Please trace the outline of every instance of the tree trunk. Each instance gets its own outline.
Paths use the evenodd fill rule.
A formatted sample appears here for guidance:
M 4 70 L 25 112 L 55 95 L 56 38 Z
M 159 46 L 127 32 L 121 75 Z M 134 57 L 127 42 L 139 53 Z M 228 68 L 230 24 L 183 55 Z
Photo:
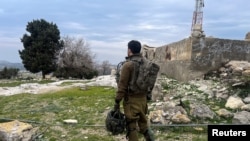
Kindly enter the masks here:
M 46 73 L 42 72 L 42 79 L 45 79 L 45 74 Z

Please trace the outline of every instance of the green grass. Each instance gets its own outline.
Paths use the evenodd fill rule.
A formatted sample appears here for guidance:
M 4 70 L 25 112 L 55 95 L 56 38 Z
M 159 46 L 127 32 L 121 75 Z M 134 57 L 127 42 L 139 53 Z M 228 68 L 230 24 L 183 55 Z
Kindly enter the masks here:
M 125 137 L 125 133 L 117 136 L 112 136 L 111 133 L 107 132 L 105 128 L 105 119 L 108 111 L 112 108 L 114 103 L 115 89 L 111 87 L 87 87 L 87 90 L 82 90 L 79 88 L 71 88 L 56 92 L 41 94 L 20 94 L 9 96 L 0 96 L 0 122 L 4 122 L 16 119 L 21 121 L 30 123 L 35 127 L 39 127 L 38 134 L 42 135 L 35 141 L 119 141 Z M 157 127 L 152 127 L 156 137 L 157 141 L 168 140 L 181 140 L 187 136 L 193 140 L 198 141 L 206 141 L 206 132 L 204 132 L 197 134 L 192 130 L 183 130 L 187 127 L 177 127 L 173 130 L 165 129 L 161 129 Z M 64 124 L 62 121 L 66 119 L 75 119 L 79 122 L 76 124 Z M 140 134 L 140 141 L 143 139 Z

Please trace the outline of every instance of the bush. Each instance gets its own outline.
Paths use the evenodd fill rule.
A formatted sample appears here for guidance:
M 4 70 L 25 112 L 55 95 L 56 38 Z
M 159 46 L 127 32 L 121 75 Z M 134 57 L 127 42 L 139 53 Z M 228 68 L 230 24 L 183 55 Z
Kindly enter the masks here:
M 5 68 L 1 71 L 0 72 L 0 79 L 10 79 L 16 77 L 17 77 L 19 69 L 15 68 L 11 68 L 3 67 Z
M 91 79 L 95 77 L 96 76 L 98 76 L 98 71 L 93 69 L 79 68 L 69 68 L 63 67 L 65 68 L 58 68 L 56 72 L 55 71 L 54 76 L 58 77 L 59 78 L 67 78 L 65 79 L 72 78 L 77 78 L 81 79 L 83 78 L 87 79 Z

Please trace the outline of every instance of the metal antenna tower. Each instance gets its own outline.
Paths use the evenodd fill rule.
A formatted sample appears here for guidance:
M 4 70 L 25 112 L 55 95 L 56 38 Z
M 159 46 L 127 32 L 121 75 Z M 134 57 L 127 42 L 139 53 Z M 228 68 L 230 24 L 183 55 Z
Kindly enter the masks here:
M 191 32 L 192 36 L 202 36 L 203 34 L 202 26 L 203 20 L 203 14 L 204 0 L 196 0 L 195 7 L 195 11 L 193 13 L 193 19 L 192 23 Z

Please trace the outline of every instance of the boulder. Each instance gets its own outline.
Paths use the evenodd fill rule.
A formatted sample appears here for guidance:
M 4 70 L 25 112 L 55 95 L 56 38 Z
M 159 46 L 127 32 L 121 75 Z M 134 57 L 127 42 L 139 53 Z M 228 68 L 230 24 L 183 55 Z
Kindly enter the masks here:
M 36 133 L 38 128 L 33 128 L 30 124 L 18 121 L 19 120 L 13 120 L 15 121 L 0 123 L 0 141 L 31 141 L 34 136 Z

